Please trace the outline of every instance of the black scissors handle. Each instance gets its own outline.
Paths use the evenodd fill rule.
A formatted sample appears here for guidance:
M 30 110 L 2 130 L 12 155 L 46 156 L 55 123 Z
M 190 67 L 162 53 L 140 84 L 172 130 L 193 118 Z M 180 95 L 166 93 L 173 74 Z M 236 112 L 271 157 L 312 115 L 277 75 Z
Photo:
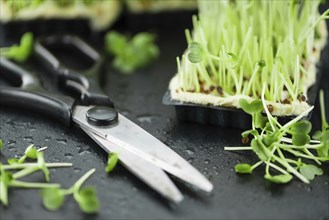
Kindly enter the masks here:
M 61 88 L 69 92 L 79 100 L 79 104 L 84 105 L 102 105 L 112 107 L 114 107 L 112 100 L 106 95 L 102 91 L 99 85 L 100 76 L 103 65 L 103 59 L 96 50 L 91 47 L 84 41 L 77 36 L 69 35 L 55 35 L 42 38 L 35 44 L 34 56 L 39 63 L 48 71 L 53 75 Z M 79 72 L 79 73 L 64 66 L 51 51 L 46 48 L 56 48 L 56 47 L 68 49 L 74 52 L 78 56 L 86 58 L 92 64 L 90 68 L 84 71 Z
M 54 118 L 67 125 L 70 125 L 71 119 L 72 109 L 75 103 L 74 99 L 70 97 L 58 94 L 53 94 L 46 91 L 41 87 L 40 81 L 31 74 L 16 64 L 0 56 L 0 67 L 1 75 L 14 85 L 15 87 L 0 86 L 0 105 L 12 106 L 14 107 L 26 109 L 48 115 Z

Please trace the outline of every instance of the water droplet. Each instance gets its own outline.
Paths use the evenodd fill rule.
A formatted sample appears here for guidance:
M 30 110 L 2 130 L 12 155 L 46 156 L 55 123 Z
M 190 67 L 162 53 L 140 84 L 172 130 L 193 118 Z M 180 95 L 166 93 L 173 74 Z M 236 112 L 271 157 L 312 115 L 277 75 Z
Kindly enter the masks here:
M 69 153 L 65 153 L 64 156 L 68 159 L 72 159 L 73 157 L 73 155 Z
M 208 160 L 207 158 L 204 162 L 205 164 L 209 164 L 210 162 L 209 158 Z
M 61 144 L 65 144 L 66 145 L 67 144 L 67 140 L 65 139 L 56 139 L 57 142 Z
M 47 142 L 50 140 L 50 137 L 47 137 L 43 140 Z
M 23 139 L 29 142 L 33 141 L 33 138 L 30 136 L 26 136 L 24 137 L 23 138 Z
M 196 151 L 192 148 L 189 148 L 185 150 L 188 154 L 188 155 L 193 156 L 195 152 Z
M 8 145 L 12 145 L 16 144 L 16 141 L 13 140 L 9 140 L 8 143 Z
M 312 187 L 308 186 L 307 185 L 306 189 L 309 193 L 310 192 L 312 191 Z
M 172 122 L 174 120 L 171 118 L 167 118 L 166 121 L 168 122 Z
M 81 169 L 79 168 L 74 168 L 73 171 L 77 173 L 81 171 Z
M 29 130 L 30 132 L 34 132 L 38 130 L 35 128 L 30 128 Z
M 199 148 L 202 149 L 203 147 L 203 145 L 200 145 Z
M 81 150 L 83 151 L 79 152 L 79 155 L 82 156 L 83 156 L 90 153 L 88 150 Z
M 60 162 L 60 159 L 55 157 L 51 160 L 54 162 Z
M 163 134 L 166 135 L 169 133 L 167 131 L 163 131 Z
M 15 158 L 19 158 L 23 156 L 22 154 L 18 154 L 14 155 Z
M 150 123 L 157 118 L 158 118 L 158 116 L 152 115 L 140 115 L 142 116 L 137 116 L 137 120 L 142 123 Z
M 125 116 L 129 115 L 131 113 L 129 111 L 125 110 L 119 112 L 121 113 L 121 114 Z

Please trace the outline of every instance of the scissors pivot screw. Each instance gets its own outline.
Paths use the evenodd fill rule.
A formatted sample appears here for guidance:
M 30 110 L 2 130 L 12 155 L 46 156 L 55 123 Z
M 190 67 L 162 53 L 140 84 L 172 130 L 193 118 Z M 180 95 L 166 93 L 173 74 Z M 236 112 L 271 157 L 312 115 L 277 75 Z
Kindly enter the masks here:
M 108 107 L 101 106 L 97 106 L 92 108 L 87 111 L 86 115 L 88 123 L 89 123 L 96 126 L 107 126 L 115 124 L 118 122 L 118 113 L 115 109 Z

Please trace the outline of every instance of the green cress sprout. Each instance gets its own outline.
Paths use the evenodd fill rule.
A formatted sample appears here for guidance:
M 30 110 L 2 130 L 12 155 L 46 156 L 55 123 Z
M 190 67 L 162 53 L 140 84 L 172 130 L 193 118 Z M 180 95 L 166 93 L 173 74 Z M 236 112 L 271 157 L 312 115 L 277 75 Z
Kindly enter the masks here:
M 252 150 L 258 157 L 259 161 L 252 165 L 244 163 L 237 164 L 234 168 L 236 173 L 251 174 L 253 170 L 263 164 L 265 165 L 265 173 L 264 178 L 275 183 L 286 183 L 292 180 L 293 175 L 305 183 L 309 183 L 317 175 L 323 175 L 323 170 L 319 166 L 324 162 L 329 161 L 329 130 L 328 123 L 325 117 L 324 96 L 322 91 L 320 91 L 320 106 L 321 112 L 322 130 L 316 132 L 316 138 L 311 139 L 310 136 L 312 125 L 310 121 L 303 119 L 314 107 L 311 107 L 301 114 L 283 126 L 271 115 L 265 101 L 265 91 L 266 84 L 264 84 L 261 96 L 261 100 L 256 100 L 250 103 L 244 99 L 240 99 L 240 104 L 243 110 L 252 116 L 252 129 L 242 133 L 242 138 L 244 142 L 248 142 L 249 136 L 253 136 L 249 146 L 233 147 L 225 147 L 225 150 Z M 261 115 L 264 109 L 266 116 Z M 311 164 L 310 161 L 312 161 L 318 165 Z
M 19 179 L 27 176 L 38 171 L 42 171 L 44 173 L 46 181 L 49 182 L 49 172 L 48 168 L 68 167 L 73 165 L 70 163 L 45 163 L 44 157 L 43 150 L 47 148 L 42 148 L 38 149 L 34 148 L 34 145 L 30 145 L 25 151 L 24 155 L 20 159 L 12 158 L 8 159 L 9 164 L 4 164 L 0 163 L 0 200 L 4 205 L 8 206 L 8 190 L 11 188 L 32 188 L 34 189 L 59 187 L 61 185 L 54 183 L 48 183 L 33 182 L 20 181 Z M 30 162 L 26 163 L 25 160 L 37 160 L 36 164 Z M 0 146 L 2 146 L 2 141 L 0 141 Z M 14 173 L 15 170 L 19 170 Z
M 303 100 L 306 96 L 304 86 L 307 79 L 309 59 L 317 48 L 314 47 L 316 41 L 323 38 L 319 23 L 329 18 L 329 8 L 321 15 L 317 12 L 321 0 L 305 1 L 285 0 L 287 1 L 199 1 L 199 15 L 193 17 L 193 33 L 186 29 L 186 36 L 188 47 L 186 54 L 177 59 L 179 85 L 182 91 L 201 93 L 209 92 L 208 88 L 220 88 L 220 93 L 210 89 L 211 95 L 226 97 L 237 95 L 250 97 L 254 99 L 260 99 L 262 88 L 262 82 L 266 82 L 265 93 L 265 100 L 275 102 L 290 102 Z
M 42 189 L 41 195 L 43 200 L 43 205 L 49 210 L 54 211 L 59 209 L 62 205 L 64 201 L 64 197 L 72 194 L 75 200 L 79 205 L 82 211 L 89 214 L 98 212 L 100 207 L 100 203 L 98 199 L 94 188 L 90 187 L 81 188 L 82 184 L 95 172 L 95 169 L 91 169 L 76 182 L 71 188 L 67 189 L 63 189 L 56 187 Z
M 6 47 L 0 48 L 0 55 L 9 59 L 11 59 L 20 62 L 24 62 L 28 59 L 32 52 L 34 43 L 33 42 L 33 37 L 32 33 L 28 32 L 22 36 L 20 41 L 20 45 L 13 45 L 9 47 Z
M 105 48 L 108 53 L 114 56 L 113 65 L 114 67 L 123 73 L 129 74 L 136 70 L 144 67 L 157 58 L 159 54 L 159 49 L 155 43 L 155 36 L 149 33 L 143 32 L 137 34 L 130 39 L 123 35 L 115 31 L 111 31 L 106 34 L 105 39 Z
M 119 160 L 118 154 L 116 153 L 109 153 L 108 158 L 107 166 L 106 166 L 105 170 L 108 174 L 109 173 L 114 169 L 117 164 Z
M 9 202 L 8 195 L 9 188 L 19 188 L 42 189 L 41 194 L 44 207 L 52 211 L 58 210 L 64 202 L 64 196 L 73 195 L 74 199 L 78 203 L 81 210 L 86 213 L 95 213 L 99 211 L 100 203 L 96 195 L 95 189 L 91 187 L 82 188 L 83 183 L 97 170 L 92 169 L 85 174 L 68 189 L 64 189 L 60 188 L 60 184 L 54 183 L 49 183 L 31 182 L 21 181 L 18 179 L 25 177 L 38 171 L 42 171 L 44 173 L 46 181 L 49 182 L 49 172 L 48 168 L 71 167 L 72 163 L 46 163 L 44 159 L 44 154 L 42 151 L 47 147 L 36 149 L 33 144 L 26 148 L 24 155 L 19 158 L 8 158 L 8 164 L 4 164 L 0 163 L 0 202 L 7 206 Z M 109 167 L 113 169 L 118 159 L 117 154 L 113 154 L 109 159 Z M 26 162 L 26 160 L 37 160 L 37 163 Z M 0 138 L 0 149 L 3 147 L 2 140 Z M 19 170 L 14 173 L 13 170 Z

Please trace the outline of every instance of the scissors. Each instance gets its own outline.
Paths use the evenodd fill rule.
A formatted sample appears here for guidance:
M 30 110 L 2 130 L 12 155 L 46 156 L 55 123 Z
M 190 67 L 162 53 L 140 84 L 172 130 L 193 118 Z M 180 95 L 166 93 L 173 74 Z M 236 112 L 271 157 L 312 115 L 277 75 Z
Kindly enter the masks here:
M 13 86 L 0 86 L 0 105 L 22 107 L 48 115 L 69 126 L 73 124 L 79 127 L 107 152 L 117 153 L 120 161 L 127 169 L 164 197 L 176 203 L 182 202 L 183 198 L 182 194 L 168 176 L 167 172 L 192 185 L 207 192 L 212 190 L 213 186 L 207 178 L 174 151 L 143 129 L 122 115 L 115 109 L 113 101 L 100 90 L 99 80 L 100 70 L 103 63 L 103 58 L 97 51 L 79 37 L 70 35 L 63 35 L 59 36 L 50 36 L 38 39 L 34 45 L 32 60 L 36 61 L 43 66 L 47 75 L 52 77 L 57 88 L 57 92 L 49 92 L 42 86 L 41 77 L 37 77 L 21 65 L 0 56 L 0 77 L 4 77 Z M 61 48 L 64 47 L 76 52 L 88 59 L 93 64 L 86 70 L 77 72 L 64 66 L 55 55 L 51 52 L 50 48 Z

